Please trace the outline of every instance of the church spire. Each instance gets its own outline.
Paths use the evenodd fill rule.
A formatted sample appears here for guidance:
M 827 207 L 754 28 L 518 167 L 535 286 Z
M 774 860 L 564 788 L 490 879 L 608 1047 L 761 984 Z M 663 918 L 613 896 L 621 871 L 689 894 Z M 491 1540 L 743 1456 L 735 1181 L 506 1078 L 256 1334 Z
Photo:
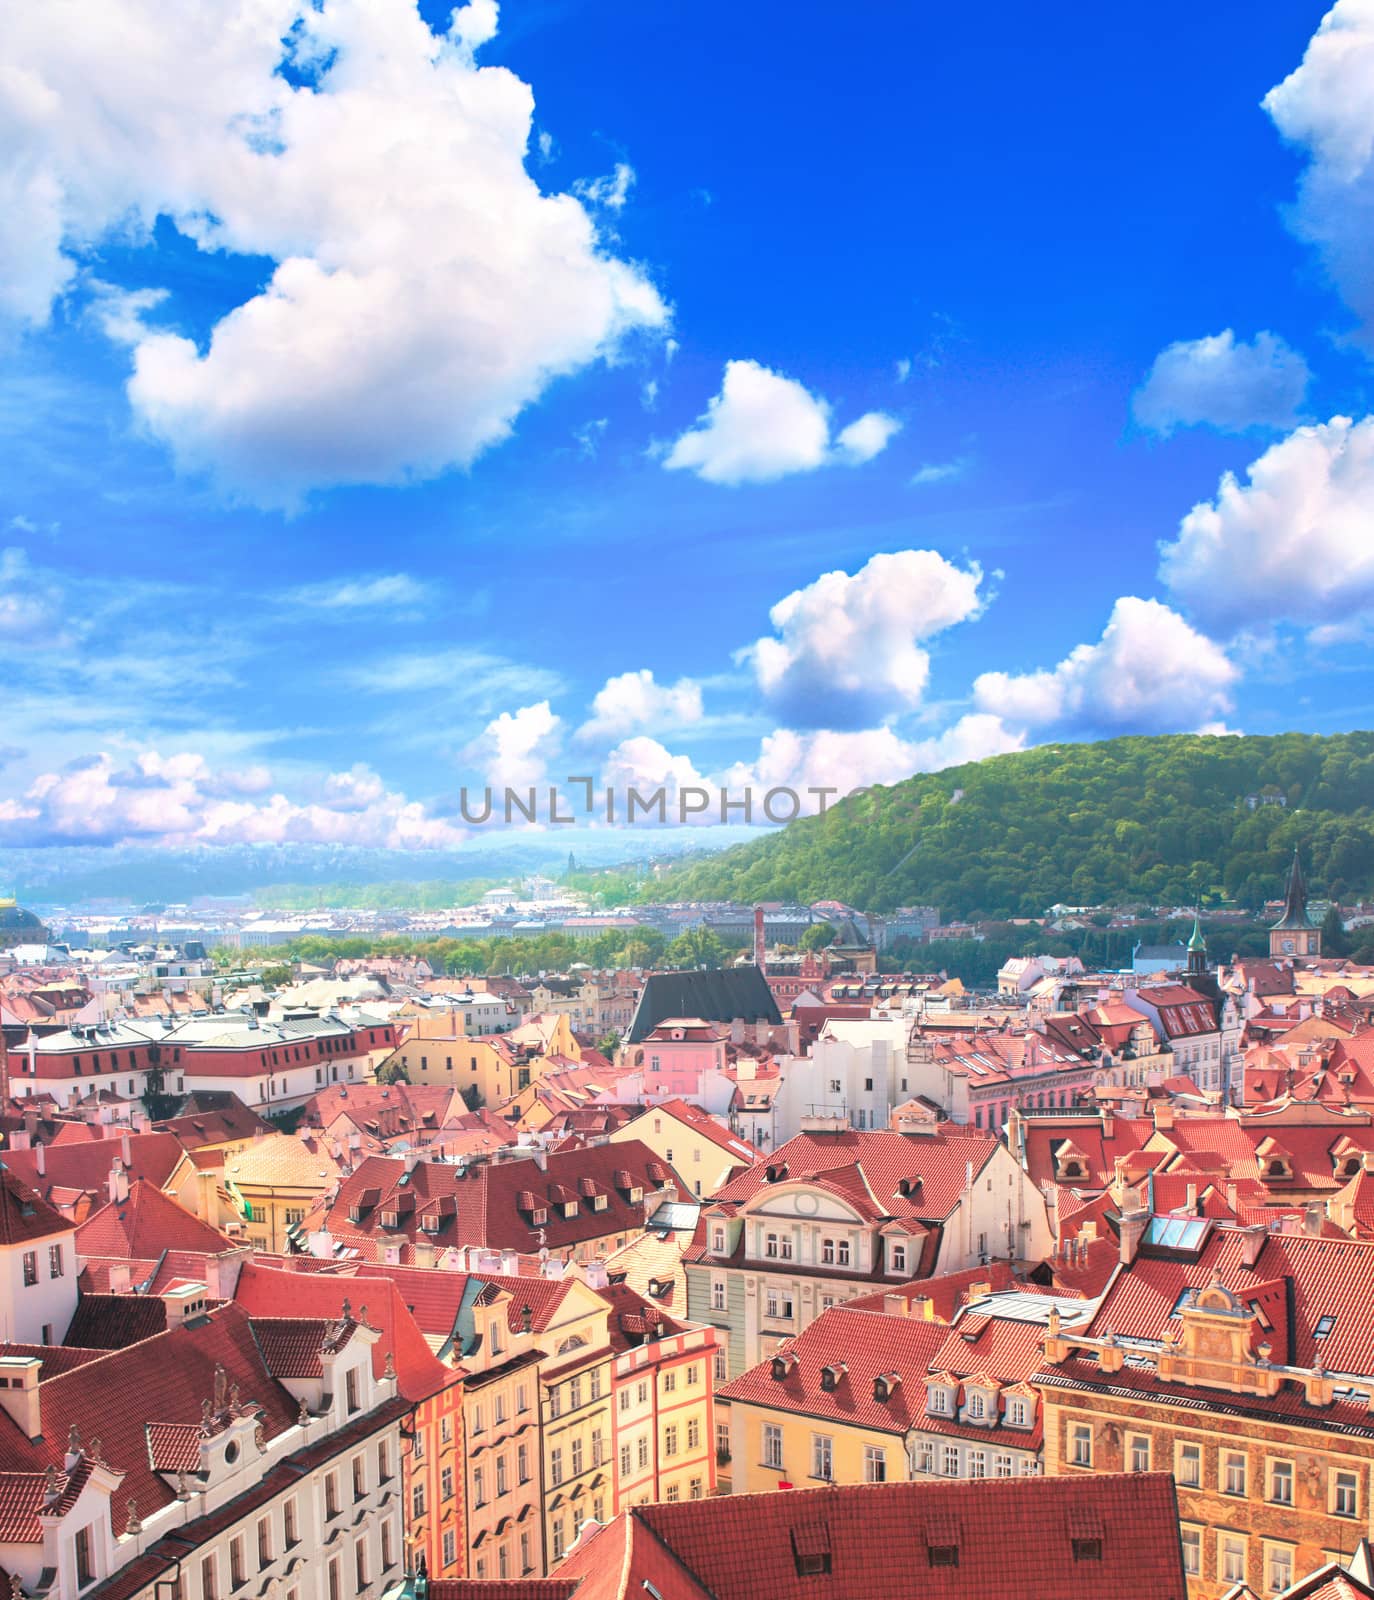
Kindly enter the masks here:
M 1190 976 L 1197 976 L 1205 974 L 1207 970 L 1207 948 L 1205 938 L 1201 930 L 1199 917 L 1195 915 L 1192 932 L 1187 942 L 1187 971 Z
M 1287 882 L 1283 914 L 1270 930 L 1270 956 L 1320 955 L 1321 938 L 1318 926 L 1310 917 L 1307 907 L 1307 890 L 1298 850 L 1295 846 Z

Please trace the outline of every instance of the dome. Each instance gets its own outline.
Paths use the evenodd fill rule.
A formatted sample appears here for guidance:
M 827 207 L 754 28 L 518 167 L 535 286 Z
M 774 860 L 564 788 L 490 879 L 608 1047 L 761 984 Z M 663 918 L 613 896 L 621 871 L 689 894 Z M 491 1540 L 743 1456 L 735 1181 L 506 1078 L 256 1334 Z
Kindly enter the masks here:
M 10 899 L 0 899 L 0 947 L 21 943 L 46 943 L 49 937 L 48 930 L 37 916 Z

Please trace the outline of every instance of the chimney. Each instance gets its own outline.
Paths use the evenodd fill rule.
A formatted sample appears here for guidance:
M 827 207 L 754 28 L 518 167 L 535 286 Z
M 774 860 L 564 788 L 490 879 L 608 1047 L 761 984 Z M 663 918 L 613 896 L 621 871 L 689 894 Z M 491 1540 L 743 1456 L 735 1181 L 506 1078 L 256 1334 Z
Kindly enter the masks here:
M 39 1357 L 0 1356 L 0 1405 L 29 1440 L 37 1439 L 42 1433 L 39 1382 L 42 1363 Z
M 1154 1125 L 1156 1130 L 1165 1131 L 1172 1129 L 1174 1124 L 1174 1113 L 1172 1104 L 1162 1101 L 1158 1101 L 1154 1104 L 1153 1111 Z
M 1102 1113 L 1101 1124 L 1102 1137 L 1105 1141 L 1114 1138 L 1114 1118 L 1111 1110 L 1107 1110 Z
M 111 1203 L 121 1202 L 127 1199 L 129 1191 L 129 1184 L 127 1174 L 117 1159 L 111 1168 L 107 1184 L 108 1198 Z
M 584 1277 L 589 1287 L 598 1290 L 606 1289 L 609 1281 L 605 1260 L 598 1258 L 584 1264 Z
M 1186 1185 L 1186 1207 L 1190 1215 L 1197 1215 L 1198 1191 L 1196 1183 L 1190 1182 Z
M 907 1317 L 910 1312 L 910 1305 L 905 1295 L 889 1292 L 884 1295 L 883 1308 L 883 1313 L 888 1316 Z
M 1303 1209 L 1302 1230 L 1305 1235 L 1314 1237 L 1320 1236 L 1326 1217 L 1325 1205 L 1319 1199 L 1306 1202 Z
M 1148 1210 L 1141 1209 L 1121 1214 L 1119 1228 L 1120 1261 L 1123 1266 L 1130 1266 L 1136 1258 L 1141 1239 L 1150 1221 L 1150 1214 Z
M 37 1175 L 41 1177 L 46 1175 L 46 1153 L 44 1144 L 40 1141 L 34 1146 L 35 1152 Z
M 503 1275 L 519 1275 L 519 1254 L 513 1250 L 502 1250 L 500 1256 L 500 1270 Z
M 124 1166 L 128 1168 L 132 1166 L 131 1146 L 129 1133 L 126 1130 L 121 1137 L 121 1155 Z
M 1248 1269 L 1252 1269 L 1256 1266 L 1268 1236 L 1268 1231 L 1262 1223 L 1242 1229 L 1242 1265 Z
M 131 1280 L 131 1268 L 129 1263 L 111 1263 L 108 1278 L 108 1294 L 126 1294 L 130 1292 Z
M 766 972 L 766 950 L 764 909 L 761 904 L 754 907 L 754 961 L 761 974 Z

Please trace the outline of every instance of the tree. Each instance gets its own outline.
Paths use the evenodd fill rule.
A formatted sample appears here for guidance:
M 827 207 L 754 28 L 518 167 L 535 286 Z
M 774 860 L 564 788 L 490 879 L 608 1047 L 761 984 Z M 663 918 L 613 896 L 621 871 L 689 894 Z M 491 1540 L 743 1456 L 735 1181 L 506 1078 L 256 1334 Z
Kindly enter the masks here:
M 668 945 L 665 956 L 672 965 L 679 968 L 719 968 L 722 964 L 726 950 L 718 935 L 711 929 L 701 926 L 688 928 Z
M 836 930 L 831 924 L 822 922 L 812 924 L 803 931 L 799 943 L 799 948 L 804 952 L 817 952 L 828 947 L 836 938 Z
M 293 980 L 294 974 L 291 966 L 283 963 L 270 965 L 262 969 L 260 981 L 266 987 L 281 987 L 289 985 Z
M 1328 909 L 1321 925 L 1321 947 L 1323 955 L 1337 957 L 1347 957 L 1351 954 L 1352 942 L 1344 926 L 1338 906 L 1333 903 Z
M 596 1049 L 609 1059 L 613 1059 L 622 1042 L 621 1035 L 617 1030 L 612 1029 L 597 1041 Z
M 406 1083 L 410 1081 L 403 1063 L 399 1061 L 383 1063 L 376 1071 L 375 1078 L 378 1084 Z

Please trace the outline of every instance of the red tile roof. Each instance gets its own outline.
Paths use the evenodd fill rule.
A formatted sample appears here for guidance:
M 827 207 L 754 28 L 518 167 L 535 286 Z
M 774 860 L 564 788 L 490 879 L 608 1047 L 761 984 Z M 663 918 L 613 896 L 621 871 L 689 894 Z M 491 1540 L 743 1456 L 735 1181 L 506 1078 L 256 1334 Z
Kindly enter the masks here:
M 216 1255 L 235 1248 L 235 1242 L 194 1215 L 142 1177 L 132 1182 L 126 1199 L 108 1203 L 90 1214 L 77 1230 L 77 1248 L 83 1256 L 139 1259 L 156 1257 L 168 1250 L 184 1250 Z
M 73 1224 L 44 1199 L 16 1173 L 0 1164 L 0 1245 L 16 1245 L 64 1234 L 71 1230 Z
M 123 1163 L 124 1137 L 117 1137 L 52 1145 L 44 1149 L 45 1173 L 38 1175 L 36 1150 L 9 1151 L 4 1158 L 7 1166 L 46 1196 L 54 1188 L 68 1188 L 83 1194 L 98 1194 L 104 1199 L 113 1162 L 120 1159 L 131 1180 L 142 1177 L 163 1189 L 186 1155 L 179 1140 L 171 1133 L 154 1132 L 127 1135 L 129 1161 Z
M 1183 1600 L 1185 1590 L 1173 1479 L 1163 1474 L 835 1486 L 635 1507 L 571 1553 L 559 1576 L 580 1579 L 574 1600 L 643 1600 L 647 1581 L 666 1600 L 908 1600 L 1057 1600 L 1128 1594 L 1132 1600 Z M 933 1564 L 931 1550 L 957 1547 L 957 1565 Z M 822 1571 L 812 1575 L 801 1570 L 807 1557 Z
M 117 1295 L 81 1294 L 74 1317 L 65 1337 L 70 1344 L 92 1350 L 116 1350 L 166 1331 L 167 1321 L 165 1304 L 159 1297 L 127 1294 Z

